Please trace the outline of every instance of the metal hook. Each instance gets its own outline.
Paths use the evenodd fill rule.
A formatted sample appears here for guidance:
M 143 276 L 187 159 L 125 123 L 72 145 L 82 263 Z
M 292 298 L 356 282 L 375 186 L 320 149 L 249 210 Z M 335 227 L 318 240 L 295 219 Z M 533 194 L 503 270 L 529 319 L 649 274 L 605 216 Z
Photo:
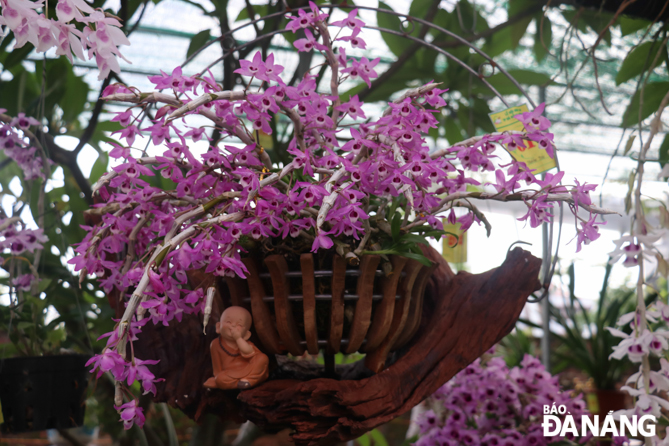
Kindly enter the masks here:
M 507 251 L 507 255 L 509 253 L 514 246 L 518 244 L 522 244 L 532 246 L 532 243 L 527 242 L 519 240 L 514 242 L 508 247 Z
M 533 292 L 526 302 L 533 303 L 537 303 L 543 300 L 548 294 L 548 287 L 550 283 L 549 279 L 548 282 L 543 284 L 542 287 L 543 290 L 541 295 L 537 297 Z M 532 243 L 527 242 L 519 240 L 512 243 L 507 250 L 507 255 L 511 251 L 514 246 L 521 244 L 532 246 Z
M 543 291 L 539 297 L 535 296 L 533 292 L 530 296 L 532 296 L 527 298 L 527 302 L 534 304 L 538 303 L 545 299 L 548 294 L 548 285 L 547 287 L 545 283 L 542 287 Z
M 415 23 L 412 19 L 411 17 L 407 16 L 405 18 L 401 20 L 400 25 L 401 29 L 400 30 L 404 33 L 408 34 L 412 34 L 414 32 L 415 28 Z M 406 29 L 406 25 L 407 23 L 411 25 L 411 29 Z
M 496 70 L 497 64 L 491 61 L 492 62 L 483 62 L 478 68 L 479 78 L 484 79 L 484 78 L 488 78 L 494 75 Z M 491 68 L 491 73 L 487 75 L 483 72 L 483 71 L 486 66 L 490 66 Z

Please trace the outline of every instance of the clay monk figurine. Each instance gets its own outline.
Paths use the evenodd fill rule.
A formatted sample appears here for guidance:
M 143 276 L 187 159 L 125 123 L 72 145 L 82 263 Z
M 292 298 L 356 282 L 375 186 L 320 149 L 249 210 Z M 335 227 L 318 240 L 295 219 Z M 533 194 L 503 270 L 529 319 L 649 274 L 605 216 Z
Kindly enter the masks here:
M 210 345 L 214 376 L 210 378 L 204 383 L 204 387 L 223 389 L 248 389 L 268 379 L 268 357 L 264 354 L 252 343 L 248 341 L 251 335 L 250 329 L 252 324 L 251 314 L 244 308 L 237 306 L 231 306 L 222 313 L 219 321 L 216 325 L 216 332 L 220 335 Z

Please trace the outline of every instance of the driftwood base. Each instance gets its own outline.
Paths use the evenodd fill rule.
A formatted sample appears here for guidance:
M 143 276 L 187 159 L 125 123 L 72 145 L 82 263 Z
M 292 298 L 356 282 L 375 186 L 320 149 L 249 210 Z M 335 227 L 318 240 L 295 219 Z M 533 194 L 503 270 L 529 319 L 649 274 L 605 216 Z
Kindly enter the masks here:
M 294 429 L 293 440 L 299 445 L 325 445 L 352 439 L 408 411 L 504 337 L 513 327 L 529 295 L 540 287 L 538 279 L 540 260 L 520 248 L 510 251 L 502 266 L 482 274 L 454 273 L 436 251 L 430 250 L 425 254 L 439 264 L 427 286 L 420 331 L 406 347 L 389 358 L 388 368 L 374 375 L 360 362 L 336 369 L 340 379 L 323 378 L 323 368 L 299 361 L 280 359 L 273 364 L 269 380 L 256 388 L 240 392 L 203 389 L 202 383 L 213 374 L 208 346 L 215 335 L 211 321 L 204 337 L 201 323 L 196 317 L 186 318 L 180 323 L 168 327 L 147 325 L 135 348 L 137 356 L 143 359 L 160 359 L 160 363 L 152 368 L 156 376 L 165 378 L 165 382 L 159 384 L 155 401 L 167 402 L 197 420 L 207 413 L 213 413 L 234 421 L 250 420 L 264 428 L 272 430 L 288 427 Z M 219 320 L 220 302 L 212 313 L 212 321 Z

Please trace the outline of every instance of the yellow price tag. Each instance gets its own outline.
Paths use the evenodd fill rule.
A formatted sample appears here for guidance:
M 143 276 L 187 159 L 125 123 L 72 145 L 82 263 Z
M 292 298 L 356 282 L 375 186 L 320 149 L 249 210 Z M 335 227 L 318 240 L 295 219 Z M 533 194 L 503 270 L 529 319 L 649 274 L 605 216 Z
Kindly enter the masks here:
M 258 130 L 258 134 L 259 144 L 264 148 L 269 150 L 273 149 L 273 140 L 272 136 L 266 133 L 261 130 Z
M 450 224 L 444 218 L 444 229 L 447 233 L 442 239 L 443 248 L 442 255 L 447 262 L 454 263 L 465 263 L 467 260 L 467 234 L 460 229 L 460 223 Z
M 519 147 L 515 150 L 509 152 L 515 160 L 525 163 L 529 169 L 534 170 L 533 174 L 541 173 L 557 166 L 556 159 L 551 158 L 546 151 L 533 142 L 525 141 L 526 148 Z M 525 131 L 524 125 L 513 116 L 529 111 L 528 106 L 524 105 L 512 107 L 495 113 L 490 113 L 489 116 L 495 128 L 498 132 L 511 131 Z

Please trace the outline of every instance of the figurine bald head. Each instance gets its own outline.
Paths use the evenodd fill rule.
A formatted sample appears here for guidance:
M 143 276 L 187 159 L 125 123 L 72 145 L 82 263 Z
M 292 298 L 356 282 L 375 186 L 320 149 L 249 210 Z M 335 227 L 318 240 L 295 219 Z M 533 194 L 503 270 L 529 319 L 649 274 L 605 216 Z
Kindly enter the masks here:
M 252 324 L 252 316 L 245 308 L 237 306 L 231 306 L 224 310 L 220 317 L 219 321 L 216 325 L 216 331 L 223 339 L 234 342 L 238 339 L 248 340 L 251 335 L 250 329 Z

